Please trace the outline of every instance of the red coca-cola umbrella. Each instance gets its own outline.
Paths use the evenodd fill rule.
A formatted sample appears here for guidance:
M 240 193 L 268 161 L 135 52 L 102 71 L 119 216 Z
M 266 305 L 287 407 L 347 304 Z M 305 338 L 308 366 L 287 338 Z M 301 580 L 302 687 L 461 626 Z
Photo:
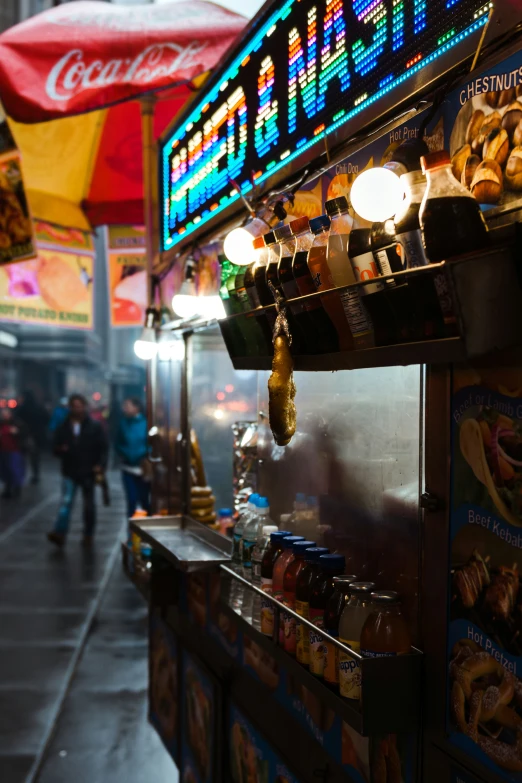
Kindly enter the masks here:
M 110 223 L 144 223 L 143 149 L 146 155 L 146 175 L 150 174 L 154 165 L 150 157 L 152 144 L 197 88 L 199 78 L 214 67 L 247 23 L 247 19 L 206 0 L 190 0 L 164 5 L 124 6 L 84 0 L 55 7 L 15 26 L 0 35 L 0 97 L 22 156 L 25 182 L 34 218 L 79 228 Z

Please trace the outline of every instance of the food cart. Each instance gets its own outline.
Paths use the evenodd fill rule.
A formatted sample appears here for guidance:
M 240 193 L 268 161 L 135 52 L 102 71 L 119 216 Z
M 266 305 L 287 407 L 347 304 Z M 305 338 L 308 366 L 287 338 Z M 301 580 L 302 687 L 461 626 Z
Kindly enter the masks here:
M 440 335 L 326 353 L 293 352 L 297 428 L 288 445 L 276 445 L 271 429 L 268 382 L 273 359 L 271 350 L 248 349 L 253 322 L 283 308 L 285 301 L 230 313 L 224 318 L 175 318 L 157 328 L 159 351 L 151 363 L 149 384 L 154 517 L 130 521 L 136 549 L 124 548 L 126 568 L 150 600 L 150 718 L 179 767 L 182 781 L 394 782 L 517 781 L 522 777 L 522 712 L 519 580 L 522 517 L 519 440 L 522 403 L 520 250 L 518 224 L 522 193 L 517 177 L 518 96 L 522 94 L 521 10 L 516 3 L 477 0 L 393 2 L 374 0 L 291 0 L 266 4 L 198 97 L 164 135 L 159 150 L 160 265 L 154 270 L 153 289 L 165 296 L 183 292 L 218 293 L 226 260 L 219 245 L 234 229 L 262 219 L 268 232 L 284 215 L 265 211 L 277 202 L 292 219 L 322 215 L 326 201 L 348 195 L 361 172 L 387 164 L 402 165 L 413 149 L 448 150 L 463 182 L 462 151 L 489 160 L 477 138 L 485 121 L 504 131 L 496 162 L 501 171 L 482 202 L 491 241 L 487 248 L 417 269 L 404 269 L 382 278 L 414 287 L 420 278 L 437 279 L 452 301 L 451 328 Z M 234 597 L 254 603 L 258 592 L 231 564 L 231 540 L 215 530 L 215 509 L 232 505 L 238 515 L 253 490 L 269 498 L 271 519 L 283 528 L 298 492 L 319 499 L 313 540 L 346 557 L 346 572 L 399 594 L 409 622 L 412 649 L 406 654 L 364 658 L 326 634 L 324 638 L 361 668 L 360 699 L 344 699 L 281 647 L 277 623 L 293 612 L 270 596 L 276 624 L 271 638 L 261 632 Z M 323 291 L 285 302 L 289 309 L 334 295 Z M 363 279 L 332 291 L 337 294 L 367 286 Z M 152 546 L 152 555 L 140 559 L 139 542 Z M 315 626 L 295 614 L 308 631 Z

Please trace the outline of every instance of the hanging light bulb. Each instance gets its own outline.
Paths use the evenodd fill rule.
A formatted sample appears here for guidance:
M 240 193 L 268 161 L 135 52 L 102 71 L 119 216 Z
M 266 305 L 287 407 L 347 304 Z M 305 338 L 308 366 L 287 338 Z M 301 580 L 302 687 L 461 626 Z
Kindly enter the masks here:
M 185 351 L 184 343 L 182 339 L 175 339 L 173 340 L 168 340 L 160 343 L 158 350 L 158 359 L 161 361 L 181 361 L 184 359 Z
M 212 295 L 208 296 L 202 296 L 198 297 L 198 315 L 203 319 L 207 320 L 224 318 L 226 314 L 221 298 L 217 295 Z
M 156 309 L 151 307 L 147 309 L 146 313 L 145 324 L 139 339 L 135 341 L 134 346 L 135 355 L 142 360 L 149 361 L 155 357 L 158 351 L 158 344 L 156 338 L 156 326 L 159 319 L 159 315 Z
M 192 256 L 188 256 L 185 266 L 185 278 L 181 285 L 178 293 L 173 296 L 172 303 L 173 312 L 185 321 L 198 315 L 198 298 L 194 278 L 195 262 Z
M 231 263 L 241 266 L 247 266 L 255 261 L 255 252 L 253 246 L 253 240 L 265 233 L 270 229 L 269 223 L 262 218 L 257 217 L 249 219 L 245 226 L 235 228 L 226 235 L 224 242 L 224 252 L 228 259 Z
M 351 188 L 350 199 L 354 210 L 363 218 L 371 222 L 383 222 L 396 214 L 404 198 L 404 187 L 396 173 L 385 167 L 375 167 L 362 172 L 355 180 Z

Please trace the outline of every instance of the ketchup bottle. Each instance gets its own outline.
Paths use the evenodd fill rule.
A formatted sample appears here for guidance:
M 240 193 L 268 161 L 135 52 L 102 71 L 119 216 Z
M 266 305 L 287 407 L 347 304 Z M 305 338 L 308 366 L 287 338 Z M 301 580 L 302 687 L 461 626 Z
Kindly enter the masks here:
M 320 573 L 312 588 L 310 596 L 310 621 L 320 629 L 324 628 L 324 616 L 327 603 L 334 590 L 334 577 L 342 574 L 345 567 L 345 556 L 338 554 L 327 554 L 319 557 Z M 309 631 L 310 643 L 310 672 L 320 678 L 324 678 L 325 652 L 325 639 L 318 632 Z
M 291 535 L 290 531 L 280 531 L 271 533 L 269 548 L 264 553 L 261 564 L 261 589 L 269 595 L 273 595 L 273 576 L 274 564 L 283 550 L 283 539 Z M 274 605 L 268 600 L 261 599 L 261 633 L 272 638 L 274 630 Z
M 292 547 L 294 558 L 288 566 L 284 574 L 283 583 L 283 603 L 294 611 L 295 609 L 297 577 L 306 565 L 305 561 L 306 551 L 315 546 L 315 542 L 305 540 L 295 542 Z M 284 626 L 284 650 L 293 656 L 296 656 L 296 620 L 290 615 L 285 613 L 282 619 Z
M 319 559 L 321 555 L 330 553 L 328 549 L 324 547 L 315 547 L 306 550 L 305 555 L 305 565 L 298 575 L 296 582 L 296 588 L 295 611 L 301 616 L 308 620 L 310 619 L 310 607 L 309 603 L 312 588 L 320 572 Z M 296 657 L 298 662 L 307 667 L 309 666 L 309 631 L 308 627 L 298 622 L 296 624 Z

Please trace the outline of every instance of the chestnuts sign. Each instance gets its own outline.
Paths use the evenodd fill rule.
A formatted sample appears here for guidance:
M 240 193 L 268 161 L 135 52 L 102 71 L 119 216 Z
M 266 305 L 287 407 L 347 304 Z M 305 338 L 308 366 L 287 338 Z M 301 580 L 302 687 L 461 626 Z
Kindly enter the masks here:
M 458 91 L 460 107 L 451 132 L 450 149 L 454 174 L 471 192 L 480 203 L 486 205 L 503 205 L 522 197 L 522 58 L 518 53 L 491 71 L 475 78 Z
M 262 191 L 265 182 L 294 160 L 299 160 L 317 144 L 324 150 L 324 138 L 409 79 L 416 90 L 422 82 L 422 69 L 478 31 L 486 20 L 491 3 L 481 0 L 322 0 L 285 0 L 273 4 L 253 27 L 162 145 L 161 165 L 162 249 L 168 251 L 239 199 L 235 183 L 245 195 L 256 185 Z

